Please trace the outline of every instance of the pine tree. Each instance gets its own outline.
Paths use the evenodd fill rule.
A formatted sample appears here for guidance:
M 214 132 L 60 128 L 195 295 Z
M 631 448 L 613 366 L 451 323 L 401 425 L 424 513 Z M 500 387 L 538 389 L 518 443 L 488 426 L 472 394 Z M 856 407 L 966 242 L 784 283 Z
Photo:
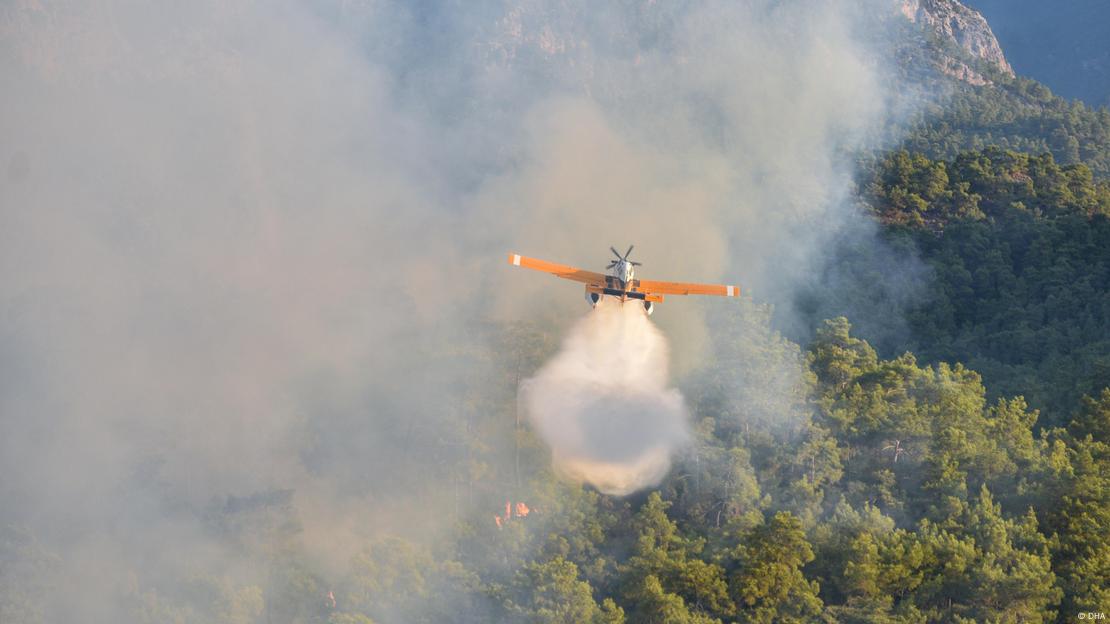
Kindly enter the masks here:
M 740 621 L 760 624 L 774 622 L 808 622 L 822 612 L 823 604 L 818 596 L 819 584 L 804 577 L 802 567 L 814 559 L 814 553 L 806 537 L 799 519 L 788 512 L 778 512 L 767 522 L 752 529 L 734 552 L 735 565 L 729 580 L 729 591 L 739 608 L 738 613 Z

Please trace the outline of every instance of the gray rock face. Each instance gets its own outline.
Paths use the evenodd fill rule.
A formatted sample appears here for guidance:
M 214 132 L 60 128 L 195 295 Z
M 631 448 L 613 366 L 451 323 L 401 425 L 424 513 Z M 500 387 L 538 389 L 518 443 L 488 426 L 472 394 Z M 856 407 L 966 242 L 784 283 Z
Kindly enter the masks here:
M 899 0 L 901 12 L 911 21 L 931 30 L 939 37 L 950 40 L 973 57 L 984 60 L 1009 76 L 1014 76 L 1014 71 L 1006 59 L 999 43 L 986 20 L 980 13 L 962 4 L 957 0 Z M 985 82 L 987 80 L 956 59 L 950 59 L 953 67 L 962 66 L 956 77 L 969 82 Z

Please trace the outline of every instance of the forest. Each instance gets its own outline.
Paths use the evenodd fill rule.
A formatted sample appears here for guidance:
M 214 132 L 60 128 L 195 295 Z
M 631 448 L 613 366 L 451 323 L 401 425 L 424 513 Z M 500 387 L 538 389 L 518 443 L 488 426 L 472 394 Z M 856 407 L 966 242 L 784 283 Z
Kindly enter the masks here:
M 910 353 L 885 360 L 841 318 L 825 321 L 805 350 L 769 329 L 770 310 L 748 301 L 719 321 L 728 331 L 710 366 L 682 388 L 692 408 L 695 438 L 659 490 L 626 499 L 605 496 L 552 475 L 544 450 L 526 428 L 513 428 L 513 402 L 468 404 L 473 431 L 468 451 L 442 472 L 416 476 L 443 480 L 456 472 L 468 497 L 489 513 L 462 514 L 435 546 L 397 536 L 369 540 L 341 572 L 323 573 L 298 539 L 299 525 L 287 490 L 229 499 L 210 508 L 205 525 L 233 548 L 272 570 L 266 587 L 237 585 L 228 578 L 201 575 L 170 581 L 144 578 L 119 597 L 137 622 L 653 622 L 1047 622 L 1070 620 L 1065 614 L 1099 609 L 1110 597 L 1110 390 L 1080 398 L 1065 425 L 1045 426 L 1020 395 L 989 400 L 981 375 L 959 363 L 926 364 Z M 0 543 L 11 578 L 1 604 L 6 616 L 32 621 L 41 579 L 60 557 L 39 548 L 31 534 L 8 528 Z M 498 379 L 484 379 L 511 397 L 518 365 L 535 366 L 546 353 L 539 328 L 485 328 L 506 337 L 496 352 L 514 354 Z M 493 475 L 512 471 L 510 458 L 498 453 L 493 435 L 513 437 L 523 456 L 512 484 Z M 476 350 L 463 358 L 492 357 Z
M 494 376 L 474 378 L 461 389 L 467 425 L 462 448 L 445 444 L 425 449 L 443 460 L 423 473 L 397 477 L 417 482 L 455 480 L 456 501 L 449 528 L 431 543 L 398 535 L 370 540 L 339 570 L 320 570 L 300 538 L 290 490 L 215 501 L 203 519 L 208 531 L 271 573 L 264 587 L 201 574 L 179 579 L 139 579 L 118 597 L 137 622 L 718 622 L 1063 622 L 1110 604 L 1110 388 L 1110 227 L 1107 185 L 1082 164 L 1058 166 L 1052 157 L 991 148 L 944 161 L 904 150 L 888 153 L 862 178 L 860 199 L 886 227 L 886 235 L 914 246 L 935 271 L 928 295 L 910 315 L 914 348 L 885 358 L 840 317 L 819 322 L 812 340 L 802 347 L 772 329 L 772 309 L 748 299 L 711 319 L 720 334 L 711 358 L 679 384 L 691 408 L 694 438 L 657 491 L 620 499 L 562 480 L 551 471 L 544 447 L 517 417 L 515 386 L 553 352 L 556 342 L 543 326 L 527 323 L 476 327 L 467 347 L 435 357 L 500 363 Z M 5 621 L 37 621 L 44 584 L 64 554 L 44 551 L 30 530 L 8 527 L 0 538 L 5 580 L 0 606 Z
M 886 233 L 894 245 L 912 249 L 930 264 L 933 279 L 906 317 L 911 333 L 902 346 L 926 361 L 961 362 L 983 375 L 992 398 L 1021 395 L 1043 414 L 1041 425 L 1066 425 L 1083 395 L 1094 396 L 1110 384 L 1110 344 L 1106 330 L 1110 321 L 1110 181 L 1095 178 L 1084 164 L 1059 166 L 1048 152 L 1036 156 L 990 147 L 981 151 L 963 152 L 948 162 L 901 150 L 889 154 L 864 176 L 862 202 L 887 228 Z M 858 258 L 845 257 L 846 265 L 861 264 Z

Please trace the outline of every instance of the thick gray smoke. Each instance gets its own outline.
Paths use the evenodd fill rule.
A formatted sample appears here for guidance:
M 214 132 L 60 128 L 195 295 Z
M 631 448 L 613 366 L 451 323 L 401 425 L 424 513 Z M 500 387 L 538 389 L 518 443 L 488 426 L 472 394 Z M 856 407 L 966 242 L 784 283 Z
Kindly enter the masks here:
M 47 621 L 127 622 L 139 596 L 199 572 L 269 589 L 266 563 L 280 546 L 310 552 L 321 570 L 341 570 L 368 539 L 384 530 L 428 534 L 466 513 L 466 493 L 510 462 L 514 420 L 494 418 L 513 398 L 493 396 L 490 325 L 525 319 L 558 333 L 582 314 L 581 287 L 504 265 L 507 250 L 598 270 L 610 245 L 636 244 L 643 278 L 739 283 L 761 300 L 787 305 L 796 289 L 825 262 L 828 240 L 859 218 L 849 204 L 851 170 L 844 157 L 863 144 L 883 111 L 881 68 L 857 34 L 856 1 L 774 0 L 598 3 L 591 0 L 478 2 L 17 0 L 0 5 L 0 525 L 31 527 L 45 551 L 63 554 L 48 574 L 56 590 L 45 603 Z M 712 353 L 704 306 L 730 303 L 675 300 L 661 305 L 654 316 L 673 347 L 669 358 L 658 333 L 643 319 L 593 314 L 572 332 L 571 345 L 533 384 L 534 401 L 582 415 L 612 408 L 610 420 L 579 419 L 572 439 L 554 411 L 532 410 L 562 469 L 614 493 L 656 481 L 684 435 L 681 400 L 665 387 L 668 363 L 679 375 L 698 370 Z M 573 342 L 583 334 L 616 342 L 612 324 L 642 336 L 607 348 Z
M 672 452 L 688 438 L 686 409 L 680 392 L 668 386 L 668 351 L 666 339 L 650 321 L 640 302 L 621 303 L 608 298 L 571 328 L 559 353 L 521 388 L 531 421 L 551 449 L 556 468 L 569 477 L 590 483 L 606 494 L 624 495 L 658 483 L 668 472 Z

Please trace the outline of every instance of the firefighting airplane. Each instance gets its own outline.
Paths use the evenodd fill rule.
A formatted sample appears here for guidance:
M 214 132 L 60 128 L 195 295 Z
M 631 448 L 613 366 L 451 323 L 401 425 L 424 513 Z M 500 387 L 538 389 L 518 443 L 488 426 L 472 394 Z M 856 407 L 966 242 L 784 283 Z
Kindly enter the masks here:
M 573 267 L 522 256 L 518 254 L 509 254 L 509 264 L 550 273 L 561 278 L 585 283 L 585 298 L 590 305 L 596 307 L 604 295 L 616 297 L 622 302 L 633 299 L 642 301 L 647 314 L 651 315 L 655 303 L 662 302 L 665 295 L 709 295 L 738 297 L 741 289 L 737 286 L 642 280 L 634 278 L 634 268 L 642 263 L 627 259 L 634 247 L 630 246 L 623 256 L 615 248 L 609 247 L 616 257 L 608 266 L 609 274 L 603 274 L 583 270 Z

